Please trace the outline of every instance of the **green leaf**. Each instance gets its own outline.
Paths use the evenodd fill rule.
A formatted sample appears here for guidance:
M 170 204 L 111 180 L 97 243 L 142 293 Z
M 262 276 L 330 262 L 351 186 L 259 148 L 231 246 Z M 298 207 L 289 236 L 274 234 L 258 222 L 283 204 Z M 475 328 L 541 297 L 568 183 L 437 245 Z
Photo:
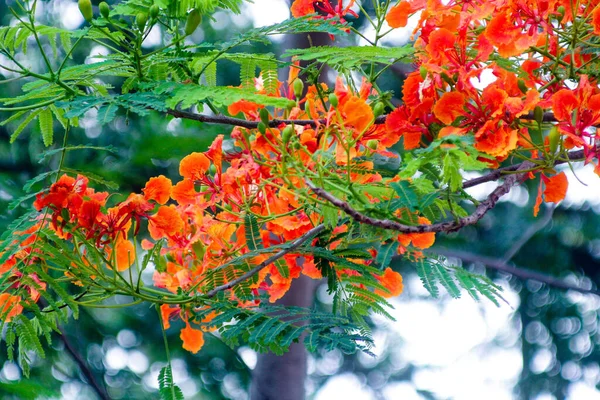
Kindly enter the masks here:
M 411 187 L 411 184 L 407 181 L 400 181 L 396 182 L 392 182 L 389 186 L 398 194 L 399 198 L 392 201 L 394 210 L 402 207 L 406 207 L 413 211 L 419 204 L 419 200 L 417 195 Z
M 437 286 L 435 276 L 432 272 L 432 267 L 430 263 L 420 259 L 416 266 L 416 271 L 423 284 L 423 285 L 433 298 L 438 298 L 439 290 Z
M 246 244 L 251 252 L 252 251 L 263 248 L 262 240 L 258 223 L 256 218 L 252 213 L 246 212 L 244 216 L 244 228 L 245 232 Z
M 399 246 L 398 241 L 392 241 L 386 244 L 382 244 L 377 254 L 376 262 L 380 265 L 381 269 L 387 268 L 391 262 L 393 256 L 397 254 L 397 250 Z
M 53 116 L 52 111 L 48 108 L 44 108 L 39 115 L 39 123 L 40 129 L 42 136 L 43 142 L 46 147 L 49 147 L 53 142 L 54 131 L 53 128 Z

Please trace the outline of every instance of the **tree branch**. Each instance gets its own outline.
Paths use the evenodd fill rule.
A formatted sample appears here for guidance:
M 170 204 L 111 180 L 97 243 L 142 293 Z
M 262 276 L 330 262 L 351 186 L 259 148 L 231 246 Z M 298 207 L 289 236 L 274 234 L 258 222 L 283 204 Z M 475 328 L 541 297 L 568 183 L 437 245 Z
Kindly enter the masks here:
M 504 182 L 488 195 L 486 199 L 480 203 L 472 214 L 466 217 L 453 221 L 444 222 L 428 225 L 407 225 L 387 219 L 383 220 L 370 217 L 365 215 L 354 209 L 346 202 L 337 198 L 322 188 L 316 187 L 312 182 L 307 179 L 305 181 L 306 185 L 319 197 L 329 202 L 336 207 L 342 210 L 358 222 L 374 226 L 385 229 L 393 230 L 404 233 L 448 232 L 455 231 L 465 226 L 474 224 L 480 220 L 487 212 L 495 206 L 500 198 L 509 192 L 515 184 L 519 184 L 527 178 L 527 173 L 515 173 L 507 177 Z M 517 170 L 526 170 L 536 165 L 527 161 L 522 163 Z
M 209 115 L 172 109 L 173 110 L 167 110 L 167 114 L 171 115 L 178 118 L 193 120 L 201 122 L 235 126 L 238 126 L 251 129 L 257 128 L 259 121 L 251 121 L 243 119 L 221 115 Z M 309 125 L 314 127 L 318 124 L 324 124 L 328 121 L 324 119 L 316 120 L 300 120 L 278 119 L 274 119 L 269 122 L 269 126 L 274 127 L 283 124 Z M 543 122 L 555 122 L 557 121 L 553 113 L 549 112 L 543 113 Z M 388 115 L 381 115 L 375 119 L 374 124 L 378 125 L 385 124 Z M 534 114 L 531 112 L 518 118 L 528 120 L 535 119 Z
M 276 253 L 261 263 L 237 278 L 225 284 L 216 287 L 206 293 L 206 297 L 210 298 L 215 296 L 218 292 L 229 289 L 238 284 L 248 279 L 279 259 L 301 246 L 304 243 L 310 239 L 313 238 L 325 230 L 325 225 L 321 224 L 313 228 L 292 242 L 290 246 Z
M 580 293 L 600 296 L 600 290 L 588 289 L 570 284 L 561 279 L 546 275 L 538 272 L 512 266 L 502 260 L 458 250 L 440 249 L 432 249 L 425 252 L 429 254 L 436 254 L 448 257 L 460 259 L 466 262 L 475 263 L 479 263 L 489 268 L 504 272 L 519 278 L 527 280 L 534 280 L 556 288 L 576 291 Z
M 235 126 L 238 126 L 250 129 L 258 128 L 257 127 L 260 121 L 253 121 L 221 115 L 209 115 L 177 110 L 167 110 L 167 114 L 171 115 L 177 118 L 182 118 L 201 122 Z M 300 120 L 278 119 L 271 119 L 268 125 L 271 127 L 276 127 L 282 124 L 291 124 L 309 126 L 315 127 L 319 124 L 324 124 L 328 121 L 324 119 L 316 120 Z M 387 115 L 383 115 L 375 119 L 375 124 L 381 124 L 385 123 Z

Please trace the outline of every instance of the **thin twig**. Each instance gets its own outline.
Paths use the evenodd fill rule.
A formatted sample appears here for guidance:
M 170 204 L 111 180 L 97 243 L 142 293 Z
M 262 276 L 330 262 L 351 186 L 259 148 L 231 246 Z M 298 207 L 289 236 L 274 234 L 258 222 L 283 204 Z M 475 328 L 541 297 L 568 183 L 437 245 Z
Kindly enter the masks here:
M 428 225 L 407 225 L 387 219 L 383 220 L 370 217 L 361 213 L 350 206 L 350 204 L 337 198 L 322 188 L 316 186 L 308 179 L 305 180 L 306 185 L 319 197 L 330 202 L 334 206 L 342 210 L 358 222 L 389 230 L 393 230 L 404 233 L 446 232 L 455 231 L 465 226 L 474 224 L 480 220 L 487 212 L 495 206 L 500 198 L 509 192 L 515 184 L 519 184 L 527 178 L 527 173 L 515 173 L 507 177 L 504 182 L 488 195 L 486 199 L 480 203 L 472 214 L 466 217 L 455 220 Z M 526 161 L 520 165 L 517 171 L 522 170 L 527 170 L 535 165 L 531 162 Z
M 504 272 L 519 278 L 527 280 L 534 280 L 556 288 L 576 291 L 585 294 L 591 294 L 600 296 L 600 290 L 588 289 L 570 284 L 561 279 L 546 275 L 538 272 L 512 266 L 500 259 L 492 258 L 459 250 L 439 249 L 436 248 L 426 251 L 426 253 L 440 255 L 460 259 L 466 262 L 479 263 L 489 268 Z
M 485 175 L 463 182 L 462 188 L 465 189 L 476 186 L 483 183 L 497 180 L 508 173 L 513 172 L 517 170 L 521 167 L 523 163 L 516 164 L 500 168 L 497 169 Z M 560 165 L 569 162 L 583 159 L 585 155 L 584 150 L 580 150 L 567 153 L 566 159 L 557 159 L 554 161 L 554 165 Z M 540 161 L 544 160 L 542 159 L 537 159 Z
M 244 274 L 233 280 L 223 285 L 214 288 L 207 293 L 206 297 L 210 298 L 215 296 L 218 292 L 229 289 L 243 281 L 248 279 L 276 261 L 299 247 L 308 240 L 316 236 L 325 230 L 325 225 L 321 224 L 313 228 L 292 242 L 290 246 L 276 253 Z

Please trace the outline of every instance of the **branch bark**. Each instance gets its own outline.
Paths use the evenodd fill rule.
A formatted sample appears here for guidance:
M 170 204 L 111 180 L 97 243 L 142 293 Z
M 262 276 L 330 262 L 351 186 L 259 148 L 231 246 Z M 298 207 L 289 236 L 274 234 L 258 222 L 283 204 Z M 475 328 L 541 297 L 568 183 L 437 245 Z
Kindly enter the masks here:
M 306 178 L 305 184 L 319 197 L 326 200 L 334 206 L 340 209 L 358 222 L 374 226 L 385 229 L 397 231 L 403 233 L 449 232 L 458 230 L 465 226 L 471 225 L 476 223 L 490 210 L 495 206 L 500 198 L 509 192 L 514 185 L 522 183 L 527 177 L 528 172 L 518 173 L 518 171 L 527 170 L 535 165 L 531 162 L 527 161 L 520 164 L 517 173 L 509 175 L 502 184 L 489 194 L 487 198 L 478 205 L 473 214 L 457 220 L 444 222 L 428 225 L 407 225 L 387 219 L 383 220 L 370 217 L 356 210 L 348 203 L 335 197 L 324 189 L 316 186 Z

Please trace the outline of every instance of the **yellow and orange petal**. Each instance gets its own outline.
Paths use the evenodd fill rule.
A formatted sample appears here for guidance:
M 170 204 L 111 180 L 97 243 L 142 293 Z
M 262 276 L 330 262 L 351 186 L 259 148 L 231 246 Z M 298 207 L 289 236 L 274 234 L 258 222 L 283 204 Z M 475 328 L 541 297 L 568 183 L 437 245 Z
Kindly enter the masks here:
M 296 18 L 315 13 L 316 11 L 314 7 L 314 0 L 295 0 L 291 6 L 291 12 L 293 17 Z
M 172 184 L 171 180 L 162 175 L 156 177 L 150 178 L 142 191 L 144 192 L 144 197 L 148 200 L 154 200 L 161 205 L 166 203 L 169 199 L 171 194 Z
M 194 180 L 198 180 L 202 178 L 208 170 L 210 166 L 210 162 L 208 158 L 202 153 L 194 152 L 183 158 L 180 163 L 179 170 L 180 175 L 187 179 Z
M 568 180 L 565 173 L 561 171 L 561 173 L 549 178 L 545 181 L 545 185 L 544 196 L 545 202 L 552 202 L 557 203 L 561 201 L 565 198 L 568 187 Z
M 202 348 L 204 344 L 204 340 L 202 331 L 197 329 L 192 328 L 189 323 L 186 323 L 186 327 L 182 329 L 180 333 L 180 337 L 183 342 L 183 348 L 195 354 Z
M 450 125 L 458 117 L 463 114 L 464 110 L 465 98 L 463 94 L 458 92 L 446 92 L 436 103 L 433 109 L 433 111 L 436 117 L 445 124 Z
M 383 276 L 376 277 L 380 282 L 389 292 L 384 291 L 376 288 L 375 293 L 384 297 L 389 298 L 394 297 L 400 295 L 403 291 L 403 280 L 401 275 L 397 272 L 388 267 L 384 272 Z

